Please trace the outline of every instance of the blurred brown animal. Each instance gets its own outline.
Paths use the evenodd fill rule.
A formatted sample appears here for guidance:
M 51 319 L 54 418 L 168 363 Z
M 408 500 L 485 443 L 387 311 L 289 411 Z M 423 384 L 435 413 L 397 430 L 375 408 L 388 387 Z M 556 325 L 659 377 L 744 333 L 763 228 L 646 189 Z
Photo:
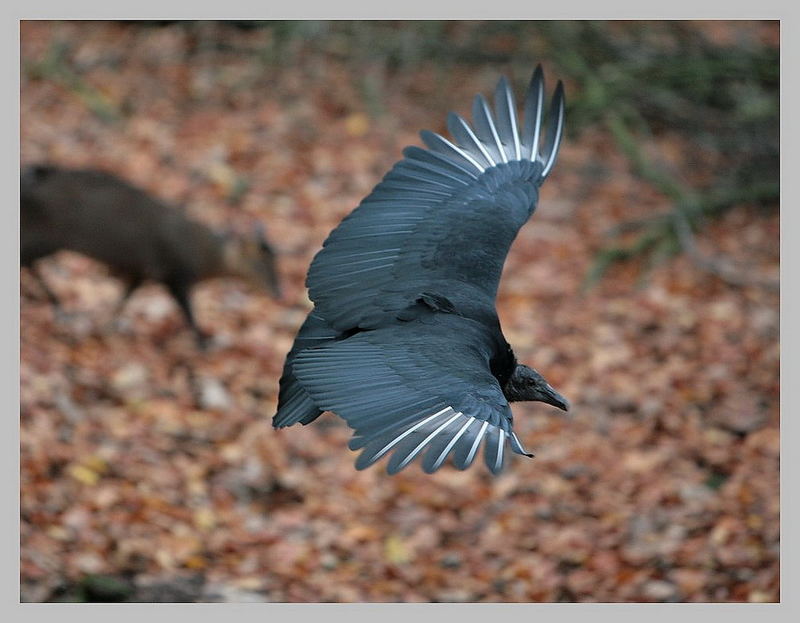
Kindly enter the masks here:
M 206 344 L 207 337 L 196 324 L 189 296 L 192 285 L 205 279 L 228 276 L 236 277 L 276 297 L 280 296 L 274 251 L 266 240 L 262 225 L 249 237 L 215 233 L 203 225 L 186 218 L 180 210 L 172 209 L 143 191 L 108 173 L 95 170 L 72 170 L 46 165 L 33 165 L 22 169 L 20 186 L 21 208 L 20 219 L 21 265 L 31 271 L 58 310 L 59 301 L 33 265 L 37 260 L 61 250 L 78 252 L 107 264 L 113 273 L 125 281 L 126 290 L 115 311 L 119 313 L 134 290 L 147 280 L 163 283 L 180 306 L 201 347 Z

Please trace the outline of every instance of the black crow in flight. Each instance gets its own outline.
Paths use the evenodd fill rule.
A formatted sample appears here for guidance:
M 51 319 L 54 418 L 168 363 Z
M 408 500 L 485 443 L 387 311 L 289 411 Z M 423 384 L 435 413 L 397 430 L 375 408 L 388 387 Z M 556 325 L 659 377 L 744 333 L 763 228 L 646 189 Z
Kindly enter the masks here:
M 506 78 L 501 78 L 495 90 L 495 115 L 480 94 L 473 101 L 473 126 L 452 112 L 446 121 L 454 142 L 426 130 L 420 134 L 428 149 L 412 146 L 362 203 L 334 229 L 312 262 L 306 281 L 315 306 L 300 329 L 286 360 L 280 384 L 279 405 L 272 424 L 277 428 L 310 423 L 324 411 L 336 412 L 356 431 L 349 448 L 362 449 L 355 466 L 362 470 L 391 452 L 387 472 L 396 473 L 421 454 L 424 471 L 435 472 L 451 454 L 456 467 L 463 470 L 472 463 L 483 440 L 485 463 L 494 474 L 503 469 L 507 443 L 512 451 L 528 456 L 513 428 L 509 401 L 541 401 L 567 411 L 568 403 L 536 370 L 518 363 L 502 332 L 494 303 L 504 261 L 515 236 L 536 209 L 539 189 L 555 164 L 564 126 L 564 99 L 562 82 L 557 85 L 549 109 L 549 127 L 543 150 L 539 150 L 544 106 L 544 80 L 540 65 L 533 74 L 524 104 L 524 125 L 519 128 L 513 95 Z

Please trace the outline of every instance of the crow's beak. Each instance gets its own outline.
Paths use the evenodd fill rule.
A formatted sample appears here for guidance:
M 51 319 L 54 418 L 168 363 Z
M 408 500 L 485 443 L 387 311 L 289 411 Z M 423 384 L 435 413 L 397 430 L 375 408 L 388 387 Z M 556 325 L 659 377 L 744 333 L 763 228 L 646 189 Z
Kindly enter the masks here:
M 542 398 L 538 399 L 541 401 L 556 407 L 564 411 L 569 411 L 569 401 L 548 384 L 546 384 L 545 388 L 541 390 Z

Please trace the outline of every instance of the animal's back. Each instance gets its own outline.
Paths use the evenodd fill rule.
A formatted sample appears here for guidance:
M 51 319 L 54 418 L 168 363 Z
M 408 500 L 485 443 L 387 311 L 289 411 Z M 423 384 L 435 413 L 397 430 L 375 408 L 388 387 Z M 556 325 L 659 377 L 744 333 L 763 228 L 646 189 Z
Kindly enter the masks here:
M 135 187 L 107 173 L 93 170 L 69 170 L 35 165 L 23 171 L 21 182 L 21 251 L 23 265 L 61 249 L 82 253 L 107 264 L 118 272 L 143 279 L 147 278 L 162 281 L 175 272 L 183 272 L 191 281 L 192 273 L 202 273 L 202 267 L 192 265 L 205 260 L 197 247 L 207 246 L 209 235 L 202 226 L 186 219 L 179 210 L 166 206 Z

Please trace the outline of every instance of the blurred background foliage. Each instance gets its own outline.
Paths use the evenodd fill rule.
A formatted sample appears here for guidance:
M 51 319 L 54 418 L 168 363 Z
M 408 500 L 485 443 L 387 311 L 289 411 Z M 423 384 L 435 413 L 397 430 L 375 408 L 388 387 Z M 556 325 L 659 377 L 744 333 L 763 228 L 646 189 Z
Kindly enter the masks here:
M 643 278 L 657 264 L 679 252 L 689 253 L 697 265 L 738 286 L 748 281 L 746 273 L 719 259 L 701 257 L 694 247 L 693 232 L 732 207 L 746 202 L 776 211 L 779 197 L 779 45 L 765 37 L 753 36 L 752 29 L 730 29 L 698 28 L 693 22 L 504 21 L 422 21 L 406 23 L 386 21 L 273 21 L 179 22 L 191 35 L 193 43 L 189 56 L 210 51 L 252 55 L 268 68 L 290 67 L 301 55 L 320 55 L 347 63 L 357 77 L 369 114 L 379 119 L 385 112 L 382 99 L 383 86 L 395 76 L 428 67 L 442 76 L 464 66 L 503 65 L 515 76 L 525 76 L 538 61 L 551 66 L 568 85 L 567 131 L 574 140 L 587 129 L 605 127 L 635 174 L 651 184 L 668 199 L 672 209 L 643 220 L 622 222 L 607 232 L 607 240 L 586 277 L 585 286 L 595 283 L 615 261 L 640 260 Z M 64 60 L 67 46 L 54 48 L 44 60 L 28 68 L 34 75 L 54 76 L 73 88 L 98 115 L 111 121 L 118 115 L 99 93 L 87 87 Z M 254 47 L 237 48 L 215 35 L 221 27 L 262 32 Z M 680 159 L 668 161 L 663 152 L 647 148 L 664 136 L 687 145 Z M 144 22 L 155 28 L 176 22 Z M 776 283 L 762 284 L 774 290 Z

